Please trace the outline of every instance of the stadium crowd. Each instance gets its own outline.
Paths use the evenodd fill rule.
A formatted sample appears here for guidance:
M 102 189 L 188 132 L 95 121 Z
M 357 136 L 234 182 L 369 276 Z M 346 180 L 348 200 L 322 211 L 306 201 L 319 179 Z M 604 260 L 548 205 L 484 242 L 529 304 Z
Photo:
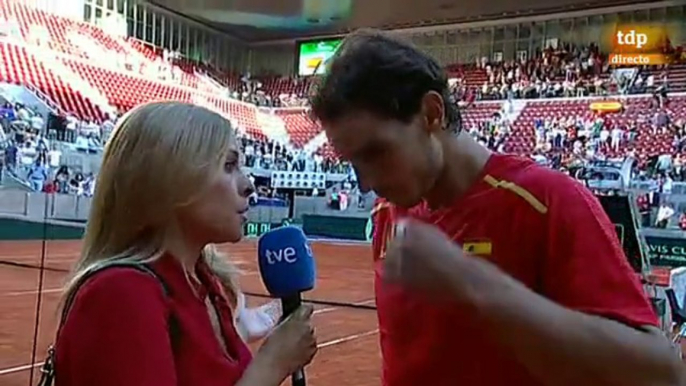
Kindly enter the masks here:
M 67 116 L 65 130 L 47 130 L 44 120 L 37 112 L 22 104 L 5 103 L 0 113 L 0 183 L 5 172 L 13 177 L 25 179 L 35 191 L 91 196 L 94 188 L 94 174 L 75 170 L 61 163 L 62 152 L 61 148 L 67 147 L 79 152 L 94 154 L 101 153 L 117 122 L 118 116 L 113 114 L 100 124 L 90 121 L 82 121 L 72 115 Z M 349 165 L 335 159 L 325 158 L 318 154 L 306 154 L 301 150 L 270 140 L 256 140 L 243 133 L 239 135 L 239 142 L 246 157 L 246 167 L 266 170 L 339 173 L 349 173 Z
M 580 45 L 561 42 L 536 51 L 529 57 L 521 56 L 516 60 L 491 60 L 479 58 L 472 64 L 446 66 L 454 102 L 462 105 L 465 117 L 482 101 L 508 101 L 490 115 L 466 120 L 464 128 L 485 146 L 500 153 L 513 151 L 530 156 L 539 162 L 561 170 L 573 170 L 598 161 L 637 158 L 635 174 L 642 179 L 682 181 L 686 178 L 681 154 L 686 143 L 686 130 L 681 111 L 670 107 L 670 66 L 615 70 L 610 66 L 605 55 L 596 44 Z M 83 118 L 76 112 L 64 112 L 65 125 L 50 129 L 38 110 L 16 102 L 5 104 L 0 111 L 0 163 L 5 173 L 24 180 L 35 190 L 87 195 L 92 191 L 94 176 L 62 161 L 65 151 L 100 154 L 118 120 L 128 107 L 112 101 L 115 111 L 103 114 L 103 119 Z M 226 90 L 225 97 L 267 108 L 291 108 L 298 111 L 307 110 L 307 98 L 314 83 L 312 77 L 222 73 L 208 65 L 187 60 L 178 53 L 164 49 L 152 51 L 135 40 L 128 41 L 133 50 L 109 50 L 92 41 L 93 52 L 72 52 L 85 46 L 69 47 L 69 40 L 55 45 L 54 37 L 39 28 L 23 39 L 23 43 L 84 58 L 107 55 L 100 67 L 151 79 L 160 84 L 170 84 L 207 93 L 211 86 Z M 622 94 L 646 94 L 654 96 L 649 111 L 642 112 L 627 122 L 592 111 L 538 117 L 523 130 L 532 133 L 533 146 L 515 149 L 512 144 L 516 131 L 517 114 L 512 113 L 513 101 L 522 100 L 600 96 L 607 97 Z M 246 121 L 235 121 L 247 167 L 270 170 L 327 172 L 351 174 L 349 165 L 323 150 L 326 146 L 307 153 L 302 144 L 255 134 L 254 128 L 245 127 Z M 647 154 L 640 147 L 641 141 L 650 136 L 671 136 L 670 148 Z M 682 49 L 667 47 L 665 53 L 682 59 Z M 82 34 L 84 41 L 92 38 Z M 20 22 L 14 28 L 19 31 Z
M 644 163 L 636 171 L 640 178 L 666 176 L 677 181 L 684 181 L 681 152 L 686 142 L 686 126 L 683 118 L 674 118 L 674 113 L 667 108 L 658 108 L 667 102 L 659 101 L 653 116 L 644 115 L 626 125 L 621 125 L 592 112 L 582 115 L 554 118 L 537 118 L 534 122 L 535 146 L 531 156 L 537 161 L 559 169 L 586 164 L 594 161 L 636 156 L 634 144 L 641 134 L 638 127 L 646 123 L 651 124 L 651 134 L 672 134 L 674 139 L 672 153 L 656 155 L 653 168 Z M 41 190 L 88 195 L 92 190 L 89 176 L 84 176 L 78 171 L 69 171 L 66 165 L 58 176 L 57 171 L 60 167 L 61 147 L 66 145 L 80 152 L 100 153 L 119 117 L 114 114 L 100 124 L 90 121 L 82 121 L 72 115 L 68 116 L 64 131 L 44 130 L 45 123 L 41 116 L 21 104 L 7 104 L 1 109 L 0 138 L 3 144 L 3 164 L 8 173 L 26 178 L 35 190 Z M 319 154 L 307 154 L 299 149 L 267 139 L 253 139 L 241 130 L 240 144 L 246 156 L 246 166 L 272 170 L 315 171 L 349 173 L 349 166 L 332 158 L 326 158 Z M 505 152 L 511 129 L 509 119 L 498 111 L 490 117 L 465 128 L 484 145 L 496 151 Z M 268 99 L 269 95 L 258 92 L 253 94 Z M 81 188 L 81 180 L 86 185 Z

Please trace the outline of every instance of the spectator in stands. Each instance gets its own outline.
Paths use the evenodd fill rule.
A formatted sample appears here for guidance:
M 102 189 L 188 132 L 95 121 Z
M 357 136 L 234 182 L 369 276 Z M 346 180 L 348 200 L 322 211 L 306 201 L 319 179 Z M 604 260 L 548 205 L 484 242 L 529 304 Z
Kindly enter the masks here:
M 672 193 L 673 185 L 673 180 L 671 176 L 671 173 L 667 172 L 665 172 L 661 180 L 661 193 L 668 195 Z
M 108 118 L 104 121 L 100 127 L 100 137 L 103 144 L 107 143 L 115 126 L 117 119 L 116 115 L 113 112 L 112 114 L 108 114 Z
M 340 211 L 344 211 L 347 210 L 349 203 L 350 198 L 349 191 L 343 190 L 341 190 L 338 194 L 338 206 Z
M 94 133 L 87 135 L 88 152 L 92 154 L 97 153 L 102 150 L 103 147 L 101 142 L 97 134 Z
M 258 191 L 256 188 L 248 197 L 248 201 L 251 206 L 253 205 L 257 205 L 259 200 L 259 196 Z M 252 186 L 256 186 L 256 181 L 254 176 L 251 172 L 248 176 L 250 183 Z
M 69 194 L 69 171 L 67 166 L 62 166 L 56 171 L 54 182 L 55 180 L 56 189 L 57 193 L 65 194 Z
M 5 127 L 6 127 L 1 121 L 0 123 L 0 147 L 6 147 L 7 145 L 7 143 L 10 138 L 7 134 Z
M 53 143 L 52 142 L 50 150 L 46 154 L 47 165 L 51 172 L 53 172 L 57 170 L 61 164 L 61 160 L 62 152 L 58 149 L 57 144 Z
M 302 307 L 280 326 L 259 331 L 269 335 L 253 358 L 246 343 L 254 329 L 248 323 L 237 278 L 237 271 L 230 260 L 218 254 L 214 243 L 238 242 L 242 237 L 248 198 L 253 189 L 240 167 L 241 156 L 231 124 L 219 115 L 201 107 L 181 103 L 159 102 L 140 106 L 129 112 L 111 140 L 104 157 L 86 229 L 83 251 L 65 295 L 69 300 L 68 317 L 57 334 L 55 372 L 63 385 L 90 386 L 95 379 L 100 386 L 184 383 L 198 385 L 214 384 L 267 386 L 281 384 L 294 370 L 309 363 L 316 352 L 316 343 L 310 321 L 311 306 Z M 147 267 L 154 275 L 130 268 L 115 266 L 93 275 L 92 270 L 123 261 Z M 170 344 L 170 328 L 174 328 L 174 345 L 185 350 L 175 350 Z M 163 294 L 159 281 L 164 282 L 169 291 Z M 88 282 L 78 285 L 88 274 Z
M 9 128 L 11 122 L 15 120 L 15 112 L 14 108 L 11 103 L 5 102 L 0 111 L 0 124 L 5 128 Z
M 622 144 L 622 140 L 625 134 L 621 127 L 617 125 L 612 128 L 610 136 L 611 136 L 611 147 L 614 152 L 619 152 L 620 147 Z
M 669 203 L 663 202 L 658 209 L 656 220 L 655 227 L 665 229 L 663 228 L 667 228 L 669 222 L 675 212 L 673 208 Z
M 90 138 L 84 135 L 78 134 L 75 141 L 75 149 L 79 151 L 87 153 L 91 148 Z
M 271 197 L 275 194 L 273 194 L 273 190 L 268 187 L 269 186 L 261 185 L 257 185 L 257 189 L 256 190 L 258 194 L 258 198 L 261 197 Z
M 538 51 L 530 60 L 508 61 L 495 63 L 481 62 L 476 66 L 485 69 L 486 80 L 476 94 L 478 99 L 540 98 L 567 96 L 582 96 L 593 92 L 599 94 L 604 92 L 605 83 L 599 76 L 604 58 L 599 54 L 597 45 L 591 45 L 580 48 L 571 44 L 560 44 L 558 48 L 549 47 L 542 51 Z M 452 94 L 460 100 L 468 95 L 467 87 L 462 78 L 464 72 L 458 67 L 457 79 L 452 86 Z M 594 81 L 590 79 L 595 76 Z
M 35 131 L 36 132 L 42 132 L 45 128 L 45 122 L 43 118 L 38 114 L 34 114 L 30 119 L 30 121 L 31 129 Z
M 648 194 L 640 194 L 637 198 L 637 205 L 641 218 L 641 223 L 640 221 L 642 227 L 650 227 L 650 204 Z
M 39 157 L 33 164 L 30 168 L 27 177 L 32 189 L 37 192 L 41 192 L 43 189 L 43 187 L 48 178 L 48 173 L 42 161 Z
M 14 141 L 15 140 L 9 140 L 8 145 L 5 150 L 5 164 L 7 171 L 11 174 L 15 174 L 17 165 L 17 160 L 19 156 L 19 150 Z
M 19 149 L 18 155 L 20 164 L 21 164 L 22 168 L 30 168 L 34 163 L 38 157 L 38 153 L 36 149 L 31 141 L 25 141 Z
M 43 187 L 43 192 L 48 194 L 52 194 L 57 193 L 57 187 L 55 181 L 53 181 L 47 180 Z
M 323 154 L 315 153 L 313 157 L 314 157 L 315 172 L 323 172 L 324 156 L 321 155 Z
M 82 135 L 86 137 L 89 137 L 93 135 L 97 135 L 100 133 L 100 129 L 99 125 L 95 122 L 90 120 L 87 120 L 82 122 L 77 134 Z
M 80 124 L 77 118 L 73 114 L 69 114 L 66 118 L 66 123 L 65 130 L 66 138 L 62 139 L 64 141 L 73 143 L 76 139 L 76 134 Z
M 19 103 L 15 105 L 16 113 L 16 118 L 23 123 L 27 124 L 30 123 L 32 115 L 26 107 L 22 104 Z
M 74 195 L 81 195 L 82 193 L 82 187 L 83 177 L 82 173 L 78 172 L 74 173 L 72 178 L 68 183 L 68 193 Z
M 637 75 L 635 80 L 633 84 L 630 88 L 630 93 L 635 94 L 641 94 L 646 92 L 646 90 L 647 76 L 643 73 L 639 73 L 641 74 Z
M 676 180 L 677 180 L 683 183 L 684 179 L 683 159 L 681 154 L 677 153 L 674 157 L 673 164 L 673 174 Z
M 253 144 L 252 140 L 245 138 L 241 138 L 243 147 L 244 154 L 246 158 L 246 166 L 251 167 L 255 166 L 255 148 Z
M 339 210 L 340 208 L 340 194 L 337 188 L 333 187 L 330 195 L 328 204 L 331 209 Z
M 683 231 L 686 231 L 686 212 L 682 212 L 679 218 L 679 225 L 678 223 L 679 228 Z
M 92 197 L 94 193 L 96 180 L 95 181 L 95 177 L 93 173 L 88 173 L 83 180 L 81 184 L 81 195 L 85 196 L 86 197 Z
M 4 146 L 0 146 L 0 184 L 2 184 L 4 175 L 5 167 L 5 162 L 6 158 L 5 153 L 6 151 Z

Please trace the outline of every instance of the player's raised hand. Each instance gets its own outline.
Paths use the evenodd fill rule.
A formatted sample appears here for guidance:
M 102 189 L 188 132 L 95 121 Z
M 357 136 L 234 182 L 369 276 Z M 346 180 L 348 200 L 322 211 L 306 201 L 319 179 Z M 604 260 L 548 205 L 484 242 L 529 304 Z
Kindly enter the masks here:
M 451 292 L 455 276 L 455 270 L 459 269 L 461 259 L 466 257 L 461 247 L 455 243 L 443 232 L 435 226 L 410 219 L 403 219 L 397 224 L 395 236 L 387 248 L 384 275 L 387 281 L 395 283 L 436 294 Z

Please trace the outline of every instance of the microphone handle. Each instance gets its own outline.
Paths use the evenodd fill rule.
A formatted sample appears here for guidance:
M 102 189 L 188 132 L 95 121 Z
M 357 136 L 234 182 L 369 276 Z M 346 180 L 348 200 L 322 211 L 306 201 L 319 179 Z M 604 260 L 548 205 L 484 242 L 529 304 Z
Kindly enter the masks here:
M 291 296 L 281 298 L 282 308 L 282 316 L 281 321 L 285 320 L 292 313 L 299 308 L 302 302 L 301 293 L 299 292 Z M 291 382 L 292 386 L 306 386 L 306 380 L 304 370 L 301 368 L 294 372 L 291 376 Z

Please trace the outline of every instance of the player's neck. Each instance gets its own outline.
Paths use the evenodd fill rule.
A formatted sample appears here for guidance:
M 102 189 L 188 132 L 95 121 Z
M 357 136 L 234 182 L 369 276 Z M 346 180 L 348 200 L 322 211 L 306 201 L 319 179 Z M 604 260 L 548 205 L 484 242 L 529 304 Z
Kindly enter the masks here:
M 436 209 L 453 204 L 457 198 L 466 193 L 471 186 L 475 183 L 491 155 L 490 151 L 476 142 L 469 134 L 463 131 L 456 137 L 452 137 L 444 142 L 443 147 L 445 166 L 435 185 L 425 198 L 430 208 Z

